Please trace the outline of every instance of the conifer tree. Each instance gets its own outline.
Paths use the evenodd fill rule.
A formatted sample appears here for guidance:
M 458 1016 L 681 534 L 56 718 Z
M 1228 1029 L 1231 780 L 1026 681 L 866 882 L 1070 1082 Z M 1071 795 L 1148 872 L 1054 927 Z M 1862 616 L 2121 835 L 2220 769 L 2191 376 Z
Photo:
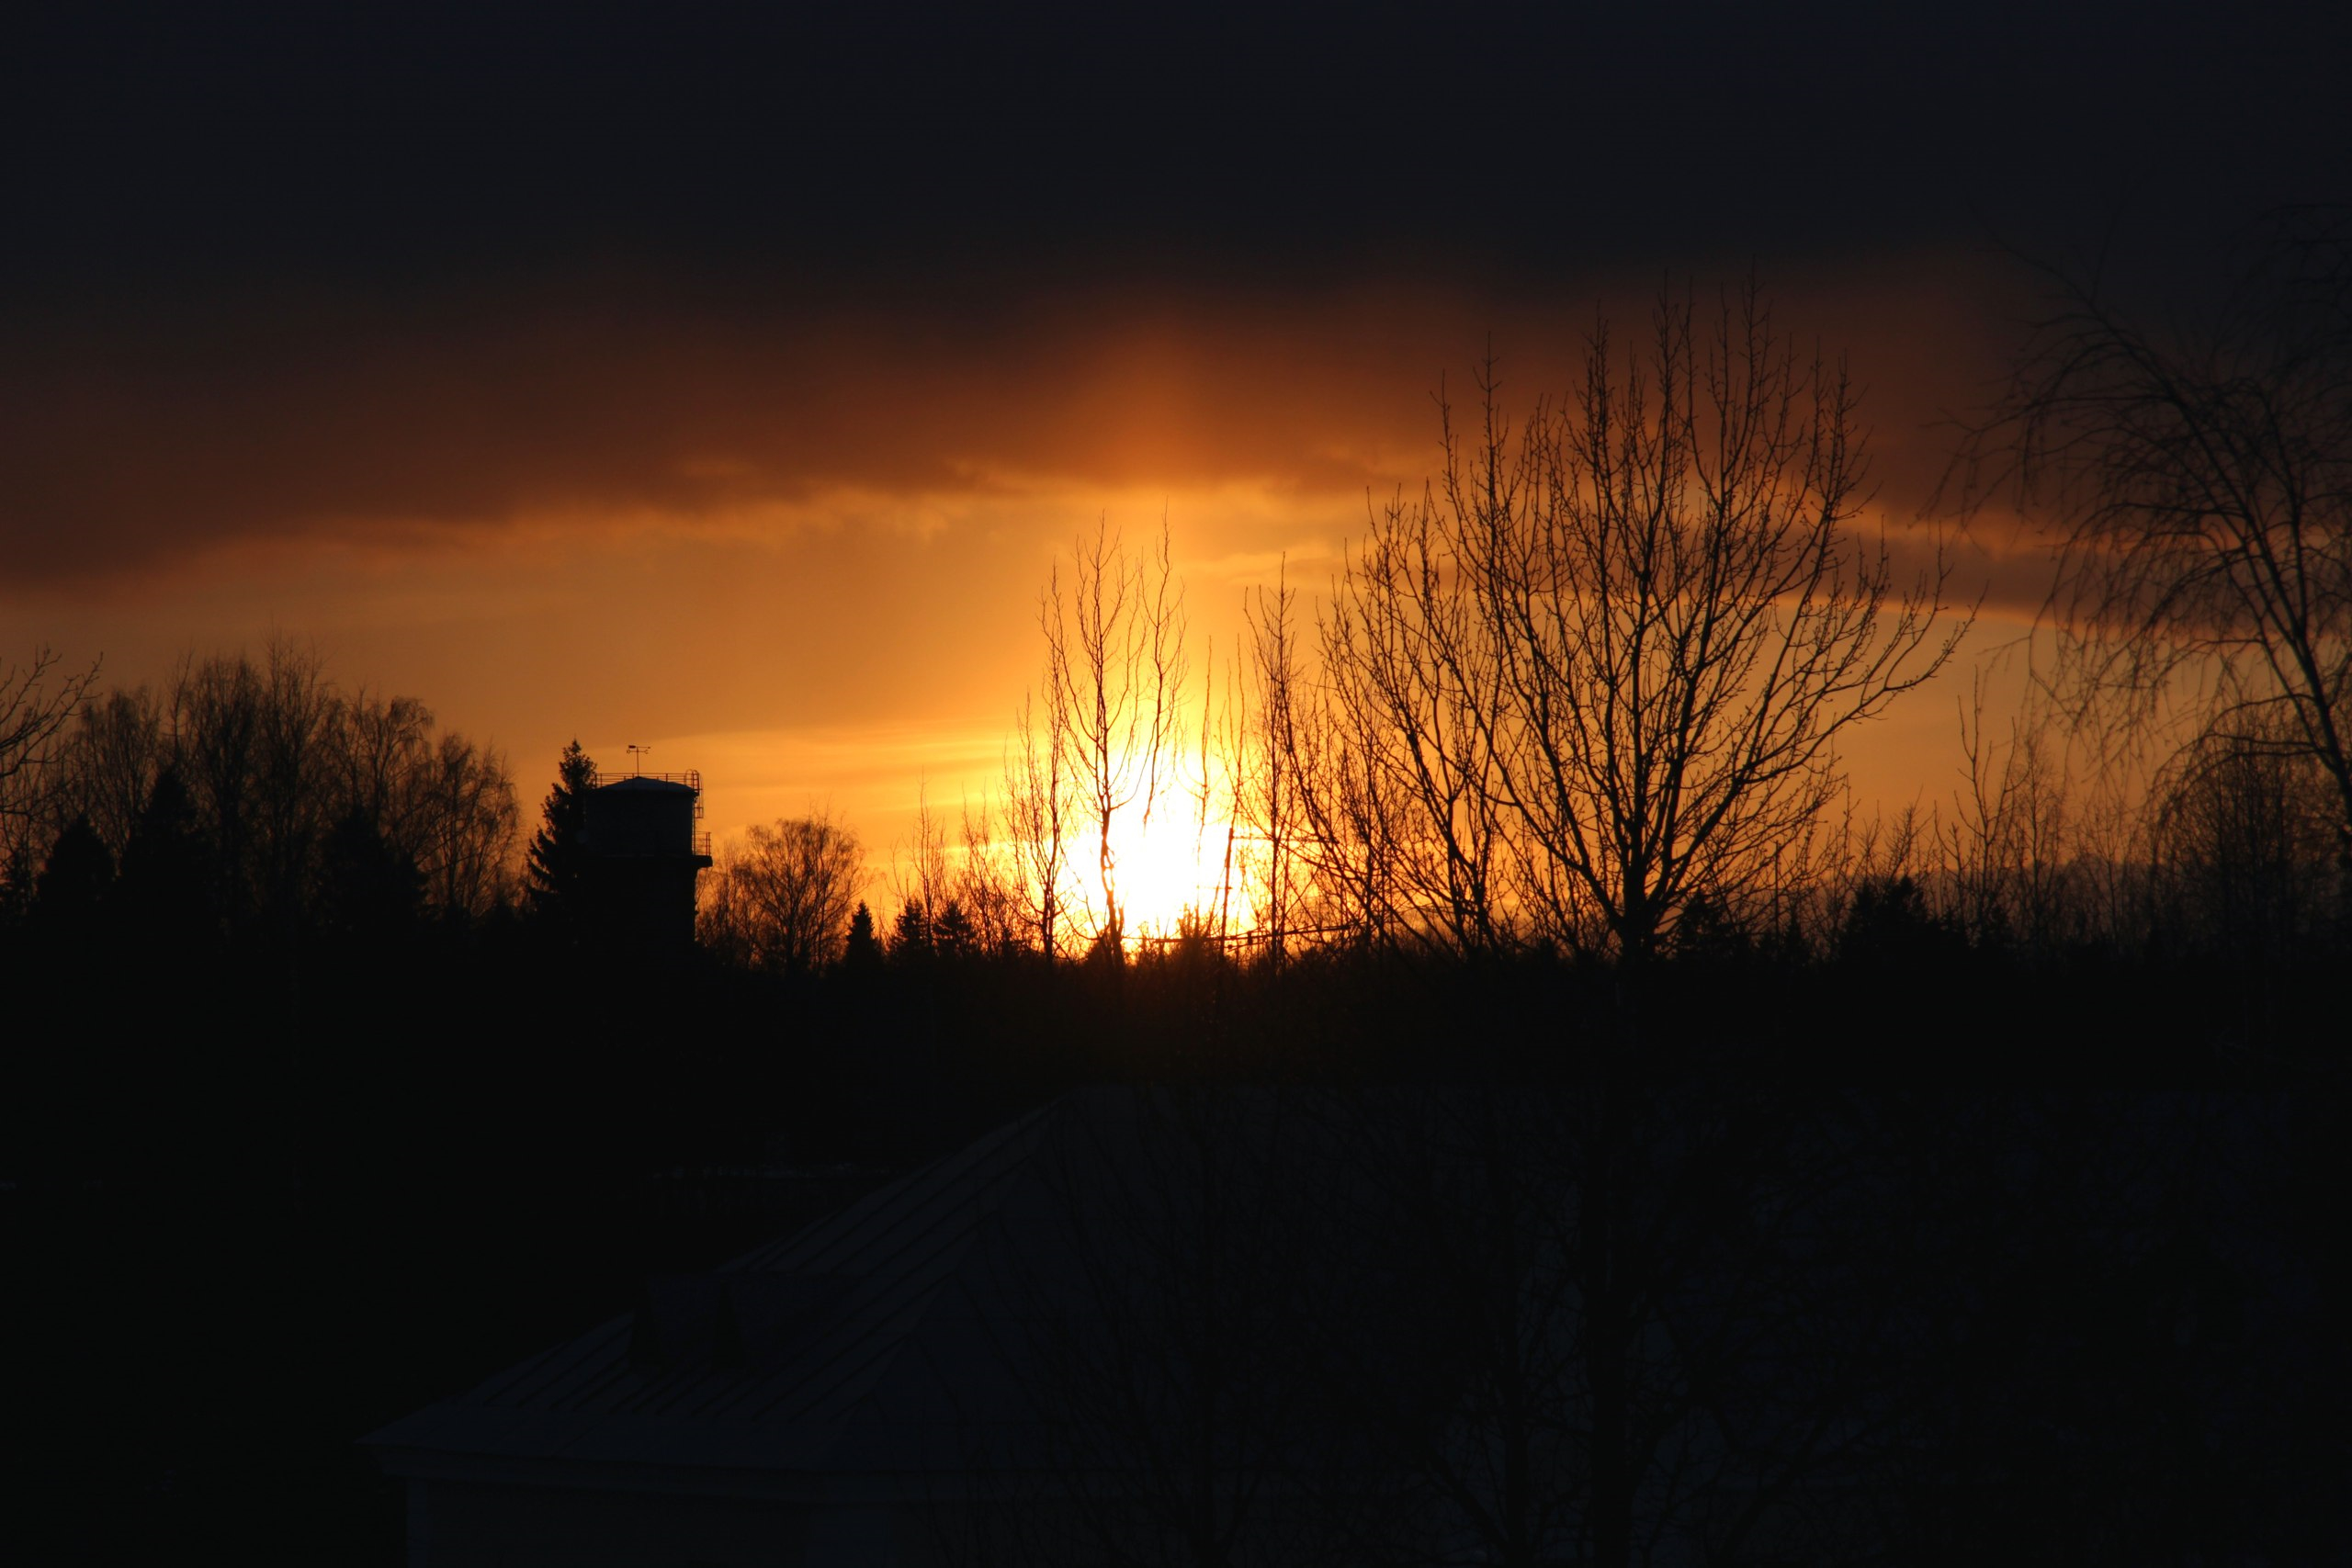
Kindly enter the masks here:
M 116 869 L 113 855 L 85 816 L 77 816 L 60 836 L 36 882 L 31 916 L 37 923 L 62 932 L 79 934 L 96 920 L 107 894 L 114 881 Z
M 862 900 L 857 905 L 850 922 L 843 958 L 844 964 L 855 971 L 864 972 L 878 964 L 884 954 L 876 934 L 876 924 L 869 906 Z
M 155 951 L 202 946 L 218 933 L 210 854 L 196 818 L 195 806 L 176 766 L 166 761 L 159 771 L 124 849 L 114 895 L 123 919 L 128 939 Z
M 526 866 L 526 891 L 531 912 L 543 919 L 566 922 L 576 919 L 583 905 L 587 851 L 584 842 L 587 793 L 594 787 L 595 765 L 574 738 L 560 755 L 558 779 L 543 805 L 543 823 L 527 848 Z
M 929 954 L 933 947 L 933 923 L 920 900 L 910 898 L 903 903 L 896 919 L 889 951 L 891 957 L 904 959 Z

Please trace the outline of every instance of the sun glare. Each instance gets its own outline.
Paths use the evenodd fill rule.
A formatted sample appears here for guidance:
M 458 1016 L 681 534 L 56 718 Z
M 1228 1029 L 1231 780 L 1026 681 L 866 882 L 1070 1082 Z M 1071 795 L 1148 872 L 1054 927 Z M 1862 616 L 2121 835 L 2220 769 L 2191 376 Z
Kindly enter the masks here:
M 1233 866 L 1230 896 L 1226 893 L 1227 827 L 1214 819 L 1204 826 L 1194 812 L 1161 811 L 1147 825 L 1139 819 L 1114 823 L 1112 837 L 1114 883 L 1125 912 L 1128 944 L 1177 936 L 1186 914 L 1213 917 L 1223 900 L 1230 919 L 1247 925 L 1239 864 Z M 1083 866 L 1090 874 L 1094 869 L 1090 856 Z

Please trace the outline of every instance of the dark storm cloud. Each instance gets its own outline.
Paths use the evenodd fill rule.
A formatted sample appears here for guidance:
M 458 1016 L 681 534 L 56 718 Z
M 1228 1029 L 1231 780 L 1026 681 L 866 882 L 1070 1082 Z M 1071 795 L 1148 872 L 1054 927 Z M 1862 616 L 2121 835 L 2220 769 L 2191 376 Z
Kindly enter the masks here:
M 212 312 L 56 325 L 0 365 L 0 556 L 19 580 L 148 572 L 230 541 L 324 535 L 396 544 L 412 535 L 610 518 L 681 525 L 809 514 L 847 493 L 855 509 L 1035 492 L 1206 491 L 1238 483 L 1287 513 L 1360 521 L 1367 496 L 1417 484 L 1440 454 L 1433 391 L 1470 398 L 1474 362 L 1491 344 L 1508 412 L 1565 391 L 1597 306 L 1612 311 L 1622 351 L 1639 347 L 1655 283 L 1580 282 L 1555 307 L 1509 306 L 1422 284 L 1317 291 L 1110 288 L 1006 302 L 986 315 L 936 303 L 884 310 L 752 293 L 683 297 L 656 282 L 607 274 L 403 307 L 283 296 Z M 1883 501 L 1902 514 L 1933 486 L 1950 441 L 1932 421 L 1943 383 L 1990 368 L 1969 336 L 1969 274 L 1928 255 L 1883 264 L 1892 282 L 1802 276 L 1781 300 L 1793 336 L 1852 348 L 1851 369 L 1866 388 Z
M 452 12 L 77 11 L 20 30 L 6 53 L 5 167 L 12 220 L 0 276 L 0 570 L 21 578 L 147 567 L 222 540 L 388 524 L 473 526 L 564 509 L 697 514 L 850 485 L 904 492 L 1040 473 L 1108 484 L 1252 479 L 1342 492 L 1382 478 L 1363 453 L 1424 438 L 1430 379 L 1462 364 L 1480 326 L 1509 329 L 1670 266 L 1721 273 L 1757 262 L 1779 284 L 1888 275 L 2003 237 L 2031 249 L 2080 249 L 2119 211 L 2199 239 L 2266 200 L 2327 194 L 2340 174 L 2334 39 L 2257 19 L 2149 10 L 2122 28 L 2017 11 L 1771 19 L 1731 7 L 1491 20 L 1430 13 L 1374 26 L 1349 13 L 1107 18 L 1097 8 L 997 14 L 905 8 L 854 22 L 775 7 L 573 8 Z M 1905 407 L 1973 391 L 1923 392 L 1953 320 L 1873 322 L 1900 345 L 1877 379 Z M 1906 496 L 1936 460 L 1908 422 L 1885 446 Z
M 466 529 L 543 517 L 653 514 L 685 523 L 847 489 L 885 495 L 975 491 L 1044 478 L 1096 485 L 1211 483 L 1238 475 L 1278 486 L 1360 491 L 1378 476 L 1342 449 L 1379 436 L 1396 412 L 1360 395 L 1367 355 L 1348 351 L 1345 321 L 1277 322 L 1227 301 L 1186 312 L 1175 325 L 1117 301 L 1024 310 L 991 330 L 934 310 L 877 313 L 741 303 L 697 309 L 605 278 L 522 296 L 502 290 L 420 311 L 278 300 L 211 315 L 26 337 L 0 372 L 0 551 L 19 577 L 74 576 L 164 564 L 229 538 L 408 528 Z

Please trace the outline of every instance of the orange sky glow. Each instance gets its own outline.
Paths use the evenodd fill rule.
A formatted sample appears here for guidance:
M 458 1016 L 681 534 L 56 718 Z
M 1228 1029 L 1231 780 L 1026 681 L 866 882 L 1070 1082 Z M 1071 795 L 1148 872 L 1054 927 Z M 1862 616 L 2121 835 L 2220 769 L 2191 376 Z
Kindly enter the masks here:
M 40 416 L 0 437 L 25 503 L 10 513 L 0 600 L 17 652 L 43 641 L 121 684 L 165 681 L 177 659 L 285 638 L 317 649 L 339 682 L 420 695 L 445 724 L 504 750 L 532 817 L 562 743 L 575 736 L 609 769 L 644 744 L 655 770 L 700 769 L 715 835 L 826 807 L 861 834 L 882 902 L 922 793 L 947 817 L 994 794 L 1012 715 L 1040 668 L 1037 597 L 1054 560 L 1100 516 L 1137 540 L 1167 523 L 1192 624 L 1193 671 L 1234 658 L 1246 594 L 1283 571 L 1310 597 L 1329 581 L 1373 501 L 1419 482 L 1437 457 L 1436 389 L 1462 396 L 1491 342 L 1508 405 L 1561 391 L 1598 310 L 1637 338 L 1656 279 L 1592 278 L 1502 299 L 1400 283 L 1309 293 L 1077 291 L 986 318 L 705 310 L 594 279 L 513 299 L 486 295 L 416 320 L 324 303 L 121 335 L 113 353 L 34 355 Z M 1788 326 L 1848 364 L 1864 389 L 1878 486 L 1872 508 L 1908 549 L 1953 439 L 1944 411 L 1979 404 L 1998 373 L 2003 280 L 1978 257 L 1924 252 L 1767 283 Z M 1905 701 L 1849 750 L 1850 773 L 1865 800 L 1937 799 L 1955 780 L 1959 670 Z M 1988 593 L 1972 655 L 2016 637 L 2040 598 L 2043 558 L 2012 529 L 1988 518 L 1957 546 L 1959 597 Z M 1127 849 L 1145 919 L 1170 923 L 1188 876 L 1166 828 Z

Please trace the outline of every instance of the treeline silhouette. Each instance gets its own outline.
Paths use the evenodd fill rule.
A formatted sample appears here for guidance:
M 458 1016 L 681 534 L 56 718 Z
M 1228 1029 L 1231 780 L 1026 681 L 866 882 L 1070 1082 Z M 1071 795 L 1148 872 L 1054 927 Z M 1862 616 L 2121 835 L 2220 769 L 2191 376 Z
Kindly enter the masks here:
M 483 916 L 507 898 L 517 807 L 503 758 L 452 733 L 435 738 L 433 714 L 415 699 L 337 691 L 315 657 L 277 644 L 259 661 L 242 655 L 193 662 L 164 690 L 117 690 L 84 703 L 10 800 L 6 889 L 9 916 L 37 933 L 99 918 L 112 897 L 130 919 L 143 903 L 175 905 L 172 923 L 183 938 L 290 940 L 294 932 L 409 918 Z

